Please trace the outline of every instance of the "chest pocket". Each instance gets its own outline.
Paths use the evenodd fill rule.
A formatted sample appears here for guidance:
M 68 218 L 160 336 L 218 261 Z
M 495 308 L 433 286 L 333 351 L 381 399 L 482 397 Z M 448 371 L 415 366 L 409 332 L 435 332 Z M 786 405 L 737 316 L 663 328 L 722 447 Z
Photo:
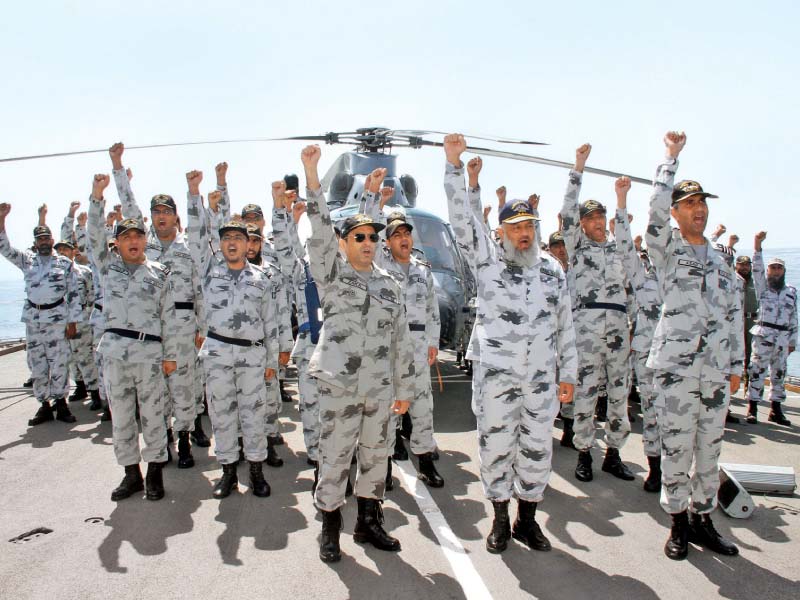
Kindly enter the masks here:
M 723 271 L 717 271 L 717 285 L 719 289 L 725 292 L 730 292 L 733 288 L 733 282 L 728 274 Z
M 542 291 L 549 306 L 553 307 L 558 304 L 559 292 L 559 280 L 556 274 L 551 272 L 547 269 L 541 269 L 539 275 Z
M 260 282 L 245 280 L 240 293 L 248 304 L 248 308 L 256 309 L 261 303 L 267 289 L 266 285 Z M 277 295 L 275 289 L 275 285 L 270 282 L 269 291 L 270 296 L 274 299 Z
M 678 258 L 675 270 L 675 284 L 681 291 L 686 292 L 700 291 L 702 287 L 705 275 L 704 266 L 698 261 L 682 258 Z
M 160 296 L 161 292 L 166 283 L 166 282 L 151 276 L 145 276 L 141 282 L 131 281 L 132 284 L 140 288 L 144 294 L 151 298 L 155 299 Z

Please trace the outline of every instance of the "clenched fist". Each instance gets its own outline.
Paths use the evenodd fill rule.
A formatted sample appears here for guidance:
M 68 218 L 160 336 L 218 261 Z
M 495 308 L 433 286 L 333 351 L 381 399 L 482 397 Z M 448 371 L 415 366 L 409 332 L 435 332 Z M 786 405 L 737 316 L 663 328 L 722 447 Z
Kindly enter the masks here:
M 670 158 L 677 159 L 680 153 L 684 147 L 686 142 L 686 136 L 684 132 L 670 131 L 664 135 L 664 142 L 667 149 L 667 154 Z
M 460 158 L 467 146 L 466 141 L 463 135 L 454 133 L 446 135 L 444 139 L 444 150 L 446 155 L 447 161 L 456 167 L 461 167 L 462 165 Z
M 190 194 L 194 196 L 200 195 L 199 187 L 201 182 L 203 178 L 203 173 L 197 170 L 193 170 L 186 173 L 186 178 Z

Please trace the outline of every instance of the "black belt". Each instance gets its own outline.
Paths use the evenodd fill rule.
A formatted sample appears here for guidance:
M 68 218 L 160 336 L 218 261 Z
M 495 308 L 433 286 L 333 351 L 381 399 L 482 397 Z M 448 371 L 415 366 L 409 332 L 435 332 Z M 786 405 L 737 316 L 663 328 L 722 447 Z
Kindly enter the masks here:
M 232 338 L 220 335 L 208 330 L 207 337 L 215 340 L 234 345 L 245 347 L 263 347 L 263 342 L 259 341 L 252 341 L 244 339 Z
M 586 302 L 588 303 L 579 304 L 577 308 L 580 309 L 596 309 L 613 310 L 625 313 L 628 311 L 625 305 L 617 304 L 613 303 L 597 302 Z
M 780 325 L 766 322 L 759 322 L 759 325 L 762 326 L 780 331 L 789 331 L 789 327 L 787 326 Z
M 96 303 L 94 303 L 94 308 L 102 312 L 103 310 L 103 305 Z
M 175 306 L 176 310 L 193 310 L 194 308 L 194 302 L 175 302 Z
M 409 324 L 409 330 L 412 331 L 420 331 L 424 332 L 426 328 L 426 326 L 422 324 Z
M 39 310 L 46 310 L 54 308 L 64 303 L 64 299 L 63 297 L 57 301 L 53 303 L 45 304 L 35 304 L 27 300 L 29 306 L 35 308 Z
M 117 328 L 109 328 L 104 331 L 109 332 L 124 337 L 141 341 L 162 342 L 162 337 L 144 333 L 139 331 Z

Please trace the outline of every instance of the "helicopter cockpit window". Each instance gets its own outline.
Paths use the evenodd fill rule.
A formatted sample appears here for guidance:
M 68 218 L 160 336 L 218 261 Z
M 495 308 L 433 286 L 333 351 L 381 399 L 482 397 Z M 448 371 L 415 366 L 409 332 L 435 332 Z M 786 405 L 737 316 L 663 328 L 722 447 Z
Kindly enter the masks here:
M 354 177 L 351 173 L 341 172 L 335 175 L 331 182 L 328 197 L 328 204 L 334 207 L 339 207 L 345 205 L 348 200 L 348 194 L 354 182 Z
M 425 259 L 431 264 L 432 270 L 445 270 L 457 272 L 456 263 L 458 259 L 452 238 L 443 223 L 432 219 L 417 216 L 412 219 L 414 241 L 414 245 L 424 251 Z

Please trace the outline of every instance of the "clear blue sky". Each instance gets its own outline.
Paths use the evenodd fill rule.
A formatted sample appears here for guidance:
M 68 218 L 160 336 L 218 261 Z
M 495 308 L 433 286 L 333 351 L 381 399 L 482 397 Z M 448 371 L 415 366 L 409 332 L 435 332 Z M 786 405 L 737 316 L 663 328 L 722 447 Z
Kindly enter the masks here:
M 684 129 L 689 137 L 678 176 L 695 179 L 722 198 L 711 202 L 711 227 L 721 221 L 741 237 L 740 250 L 749 249 L 756 230 L 767 229 L 771 247 L 800 246 L 796 239 L 800 190 L 796 177 L 798 117 L 798 4 L 791 2 L 572 2 L 407 2 L 399 3 L 351 2 L 268 3 L 238 2 L 143 2 L 15 3 L 5 8 L 0 50 L 4 58 L 1 157 L 103 147 L 121 139 L 128 145 L 207 139 L 313 134 L 372 125 L 485 133 L 547 141 L 553 144 L 539 154 L 571 161 L 575 147 L 587 140 L 594 145 L 590 165 L 650 177 L 663 151 L 661 137 L 668 128 Z M 248 202 L 268 203 L 269 183 L 289 171 L 299 172 L 301 143 L 278 143 L 130 151 L 124 160 L 134 171 L 133 188 L 142 204 L 158 192 L 171 193 L 185 207 L 185 170 L 201 168 L 211 189 L 214 163 L 227 160 L 234 209 Z M 0 165 L 0 200 L 13 203 L 7 226 L 14 245 L 28 245 L 38 204 L 48 202 L 51 226 L 57 228 L 70 200 L 87 200 L 93 173 L 111 171 L 107 154 Z M 482 179 L 485 200 L 494 201 L 494 188 L 505 183 L 512 198 L 540 193 L 545 235 L 554 229 L 567 174 L 564 170 L 487 158 Z M 401 151 L 400 170 L 416 175 L 420 188 L 419 205 L 444 216 L 441 150 Z M 649 189 L 635 184 L 630 204 L 634 233 L 643 232 Z M 587 175 L 583 196 L 613 202 L 613 180 Z M 328 166 L 343 148 L 323 147 L 323 169 Z M 0 261 L 0 279 L 17 275 L 7 261 Z

